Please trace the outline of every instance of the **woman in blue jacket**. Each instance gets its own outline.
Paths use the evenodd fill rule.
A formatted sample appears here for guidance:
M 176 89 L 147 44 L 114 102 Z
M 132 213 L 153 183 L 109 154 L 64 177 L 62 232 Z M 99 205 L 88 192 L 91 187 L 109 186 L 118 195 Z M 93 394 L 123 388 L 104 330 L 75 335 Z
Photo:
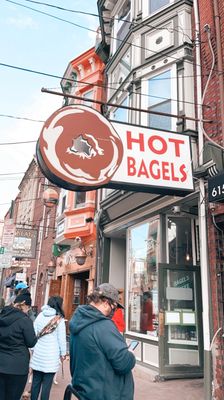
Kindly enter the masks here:
M 37 400 L 41 390 L 41 400 L 48 400 L 53 381 L 54 375 L 58 370 L 60 365 L 60 361 L 63 362 L 66 355 L 66 333 L 64 315 L 62 308 L 63 299 L 58 296 L 52 296 L 49 300 L 47 305 L 43 306 L 41 312 L 34 321 L 34 327 L 37 337 L 43 330 L 55 317 L 57 315 L 61 317 L 55 329 L 49 333 L 45 334 L 39 338 L 37 343 L 33 350 L 33 354 L 30 365 L 33 371 L 33 377 L 31 389 L 31 400 Z
M 113 313 L 117 307 L 122 307 L 119 303 L 118 290 L 108 283 L 103 283 L 88 296 L 88 305 L 80 306 L 77 308 L 70 322 L 70 367 L 72 378 L 72 384 L 82 400 L 133 400 L 134 392 L 134 385 L 131 371 L 135 364 L 135 356 L 128 348 L 124 339 L 111 319 Z

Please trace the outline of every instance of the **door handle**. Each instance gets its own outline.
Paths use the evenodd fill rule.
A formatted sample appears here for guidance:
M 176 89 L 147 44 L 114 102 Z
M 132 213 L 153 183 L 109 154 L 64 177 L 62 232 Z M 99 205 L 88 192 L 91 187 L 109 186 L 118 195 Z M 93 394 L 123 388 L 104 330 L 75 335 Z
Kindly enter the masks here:
M 165 336 L 165 315 L 164 311 L 160 311 L 159 314 L 159 337 L 164 336 Z

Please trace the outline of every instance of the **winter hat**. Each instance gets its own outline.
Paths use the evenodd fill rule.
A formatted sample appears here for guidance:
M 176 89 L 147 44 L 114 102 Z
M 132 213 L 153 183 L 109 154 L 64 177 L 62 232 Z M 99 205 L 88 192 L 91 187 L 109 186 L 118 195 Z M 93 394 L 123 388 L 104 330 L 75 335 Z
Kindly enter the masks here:
M 123 308 L 124 308 L 122 304 L 119 303 L 119 293 L 117 289 L 112 285 L 108 283 L 103 283 L 96 288 L 95 291 L 99 293 L 100 296 L 107 298 L 111 300 L 116 303 L 117 303 L 118 307 Z
M 23 289 L 29 288 L 28 287 L 27 283 L 23 282 L 19 282 L 15 287 L 16 290 Z
M 24 303 L 29 306 L 31 306 L 32 301 L 31 300 L 31 296 L 29 292 L 27 290 L 26 292 L 19 294 L 14 301 L 14 304 L 23 303 Z

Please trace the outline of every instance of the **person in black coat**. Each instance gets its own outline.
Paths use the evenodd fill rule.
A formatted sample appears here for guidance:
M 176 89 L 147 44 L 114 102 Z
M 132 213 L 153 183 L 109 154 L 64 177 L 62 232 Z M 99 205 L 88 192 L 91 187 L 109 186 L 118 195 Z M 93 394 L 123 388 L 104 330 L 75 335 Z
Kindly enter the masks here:
M 31 306 L 31 297 L 29 292 L 17 295 L 13 305 L 4 307 L 0 315 L 0 400 L 20 400 L 21 397 L 26 384 L 29 370 L 29 363 L 30 357 L 29 348 L 32 348 L 36 344 L 37 340 L 31 319 L 28 317 L 27 313 Z

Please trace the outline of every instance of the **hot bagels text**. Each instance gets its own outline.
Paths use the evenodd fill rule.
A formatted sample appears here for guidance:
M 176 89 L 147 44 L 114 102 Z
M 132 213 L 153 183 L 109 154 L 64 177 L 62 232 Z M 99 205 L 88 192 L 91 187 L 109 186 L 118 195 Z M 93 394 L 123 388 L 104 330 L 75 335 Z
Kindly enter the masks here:
M 41 169 L 47 178 L 54 183 L 69 190 L 92 190 L 98 187 L 125 188 L 133 190 L 156 192 L 160 192 L 165 190 L 169 193 L 193 191 L 192 167 L 191 162 L 190 140 L 187 135 L 170 132 L 115 122 L 111 122 L 98 112 L 89 107 L 80 105 L 72 105 L 60 109 L 50 116 L 43 126 L 37 146 L 37 159 Z
M 169 181 L 178 181 L 185 182 L 187 178 L 187 166 L 183 163 L 176 168 L 174 162 L 164 161 L 156 159 L 149 159 L 159 155 L 163 156 L 167 153 L 173 153 L 176 158 L 181 158 L 181 145 L 184 145 L 184 141 L 174 138 L 169 138 L 167 139 L 157 134 L 150 136 L 146 141 L 143 133 L 139 133 L 138 138 L 133 138 L 131 130 L 126 132 L 127 149 L 134 151 L 138 145 L 138 153 L 147 153 L 147 159 L 131 157 L 127 156 L 127 172 L 129 176 L 134 176 L 139 177 L 143 176 L 150 179 Z

